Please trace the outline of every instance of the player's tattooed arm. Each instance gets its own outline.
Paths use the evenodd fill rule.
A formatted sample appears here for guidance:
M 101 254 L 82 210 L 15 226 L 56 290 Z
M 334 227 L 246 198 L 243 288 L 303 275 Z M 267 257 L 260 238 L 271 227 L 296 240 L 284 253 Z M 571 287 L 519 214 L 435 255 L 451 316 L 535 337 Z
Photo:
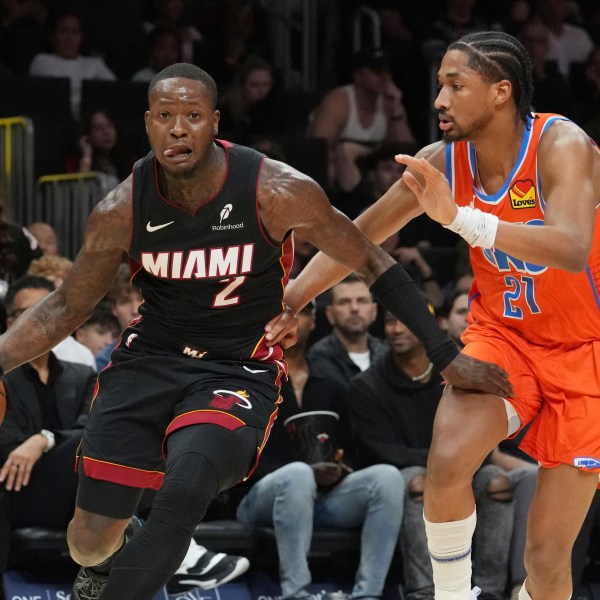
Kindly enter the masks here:
M 46 352 L 71 333 L 90 316 L 94 308 L 110 287 L 124 253 L 128 249 L 131 232 L 131 180 L 129 179 L 119 185 L 95 207 L 88 220 L 83 246 L 62 285 L 20 316 L 7 332 L 0 337 L 0 364 L 6 372 Z
M 309 177 L 282 163 L 266 160 L 262 171 L 259 189 L 259 208 L 262 221 L 272 237 L 277 240 L 282 240 L 286 233 L 292 229 L 299 235 L 349 270 L 356 272 L 369 286 L 395 262 L 387 253 L 367 240 L 363 233 L 343 214 L 331 206 L 327 197 L 321 187 Z M 306 301 L 311 300 L 307 293 Z

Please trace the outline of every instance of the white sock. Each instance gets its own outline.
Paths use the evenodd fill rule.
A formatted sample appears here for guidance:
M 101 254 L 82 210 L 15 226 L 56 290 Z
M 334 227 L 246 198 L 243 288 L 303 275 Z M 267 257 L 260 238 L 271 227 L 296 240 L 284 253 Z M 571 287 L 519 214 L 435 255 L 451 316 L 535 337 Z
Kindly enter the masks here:
M 430 522 L 424 517 L 429 552 L 431 557 L 435 590 L 435 600 L 467 600 L 471 598 L 471 544 L 476 522 L 476 511 L 464 520 L 441 523 Z
M 526 580 L 525 580 L 519 592 L 518 596 L 518 600 L 533 600 L 532 598 L 526 590 L 525 588 L 525 584 Z M 572 598 L 571 594 L 568 600 Z

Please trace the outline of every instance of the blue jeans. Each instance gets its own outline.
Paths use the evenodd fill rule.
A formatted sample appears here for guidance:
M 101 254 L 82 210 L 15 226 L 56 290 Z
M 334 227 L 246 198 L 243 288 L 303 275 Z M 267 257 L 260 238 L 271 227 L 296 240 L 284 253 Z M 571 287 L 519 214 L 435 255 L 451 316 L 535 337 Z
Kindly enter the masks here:
M 488 495 L 487 487 L 494 476 L 506 474 L 501 468 L 494 465 L 484 465 L 474 475 L 473 486 L 477 509 L 477 524 L 473 540 L 473 583 L 479 586 L 490 597 L 503 599 L 508 571 L 510 542 L 513 529 L 514 502 L 502 502 L 495 500 Z M 401 546 L 403 555 L 404 581 L 403 589 L 406 600 L 431 600 L 434 596 L 433 576 L 423 518 L 423 499 L 413 499 L 407 493 L 401 539 Z M 425 468 L 417 466 L 402 469 L 402 474 L 408 486 L 415 476 L 426 472 Z
M 307 559 L 314 527 L 362 528 L 361 535 L 360 561 L 352 593 L 353 598 L 374 597 L 381 596 L 389 568 L 396 546 L 403 514 L 405 485 L 399 470 L 389 465 L 376 465 L 349 474 L 333 488 L 325 491 L 318 490 L 311 466 L 301 462 L 293 462 L 282 467 L 258 481 L 243 499 L 237 510 L 237 518 L 245 523 L 257 526 L 270 526 L 274 528 L 279 557 L 279 570 L 282 599 L 308 595 L 304 588 L 312 582 Z

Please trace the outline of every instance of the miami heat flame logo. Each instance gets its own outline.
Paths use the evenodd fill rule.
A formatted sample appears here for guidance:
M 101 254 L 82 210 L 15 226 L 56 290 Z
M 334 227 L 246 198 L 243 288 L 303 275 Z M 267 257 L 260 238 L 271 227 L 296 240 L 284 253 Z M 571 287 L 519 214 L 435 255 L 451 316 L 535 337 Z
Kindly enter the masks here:
M 535 208 L 536 204 L 536 190 L 532 180 L 526 179 L 528 180 L 517 180 L 509 190 L 509 194 L 512 208 L 517 209 Z
M 249 398 L 249 394 L 244 390 L 233 391 L 221 389 L 213 391 L 214 397 L 209 403 L 209 407 L 222 410 L 231 410 L 235 404 L 246 409 L 251 409 L 252 405 L 248 398 Z

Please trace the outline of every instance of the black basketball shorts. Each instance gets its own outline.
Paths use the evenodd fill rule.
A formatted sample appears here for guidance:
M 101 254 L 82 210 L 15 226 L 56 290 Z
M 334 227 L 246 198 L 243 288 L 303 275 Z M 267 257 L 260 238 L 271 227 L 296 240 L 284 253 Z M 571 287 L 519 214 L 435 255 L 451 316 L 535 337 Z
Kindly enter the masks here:
M 78 454 L 78 463 L 88 477 L 140 488 L 159 489 L 164 476 L 165 442 L 168 435 L 183 427 L 204 423 L 216 424 L 231 430 L 243 427 L 252 427 L 263 430 L 262 443 L 257 449 L 257 462 L 277 413 L 277 404 L 281 401 L 280 384 L 286 366 L 280 362 L 196 359 L 186 355 L 178 349 L 148 338 L 139 324 L 123 332 L 121 344 L 112 352 L 112 363 L 100 373 L 92 406 Z

